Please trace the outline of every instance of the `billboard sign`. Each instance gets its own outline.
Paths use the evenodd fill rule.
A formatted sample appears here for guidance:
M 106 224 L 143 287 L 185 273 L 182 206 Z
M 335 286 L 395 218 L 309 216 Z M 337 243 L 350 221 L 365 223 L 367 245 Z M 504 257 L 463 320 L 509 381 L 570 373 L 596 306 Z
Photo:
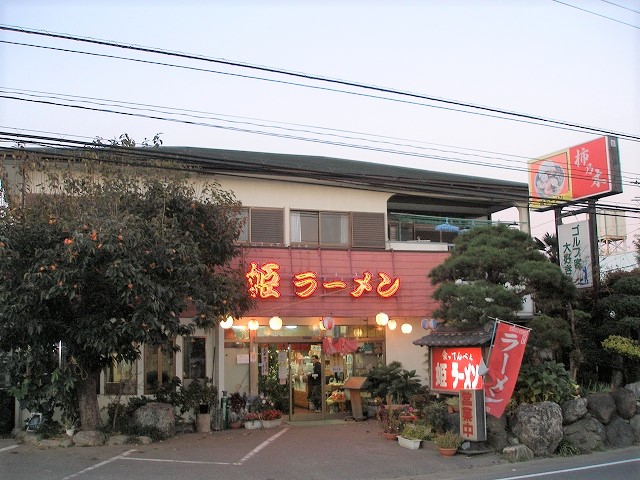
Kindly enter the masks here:
M 431 386 L 432 390 L 447 392 L 457 392 L 462 389 L 482 389 L 483 384 L 482 377 L 479 373 L 480 365 L 482 361 L 482 351 L 481 347 L 433 347 L 431 350 Z
M 557 225 L 560 266 L 565 274 L 572 278 L 573 282 L 577 288 L 585 288 L 593 286 L 593 271 L 589 222 L 586 220 L 568 224 L 561 224 Z
M 622 192 L 620 165 L 618 150 L 618 142 L 616 137 L 603 137 L 530 161 L 528 170 L 529 178 L 529 192 L 531 208 L 538 211 L 548 210 L 562 204 L 589 198 L 597 198 Z

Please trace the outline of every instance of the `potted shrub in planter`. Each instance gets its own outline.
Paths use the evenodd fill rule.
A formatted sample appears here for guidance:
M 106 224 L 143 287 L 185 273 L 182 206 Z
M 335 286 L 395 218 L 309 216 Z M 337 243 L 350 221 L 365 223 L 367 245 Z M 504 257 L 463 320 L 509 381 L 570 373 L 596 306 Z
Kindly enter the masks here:
M 203 381 L 195 380 L 191 381 L 187 387 L 182 389 L 183 400 L 185 408 L 189 408 L 195 412 L 196 416 L 196 430 L 199 432 L 211 432 L 211 408 L 217 404 L 217 390 L 206 377 Z
M 437 434 L 434 439 L 435 443 L 438 448 L 441 455 L 446 456 L 450 456 L 455 455 L 463 439 L 456 433 L 452 431 L 445 431 L 445 432 Z
M 428 438 L 430 434 L 430 429 L 424 425 L 416 423 L 409 423 L 404 425 L 398 440 L 401 446 L 414 450 L 417 450 L 420 446 L 423 440 Z
M 264 411 L 260 415 L 263 428 L 272 428 L 280 425 L 282 420 L 282 412 L 276 409 L 268 409 Z
M 391 440 L 395 440 L 400 433 L 401 423 L 398 417 L 398 412 L 392 409 L 388 409 L 385 405 L 379 405 L 376 416 L 384 437 Z
M 257 429 L 262 427 L 261 417 L 259 413 L 255 412 L 247 412 L 244 417 L 244 427 L 247 429 Z
M 239 428 L 243 425 L 246 403 L 246 394 L 242 395 L 238 392 L 234 392 L 229 396 L 228 403 L 228 424 L 230 428 L 235 429 Z

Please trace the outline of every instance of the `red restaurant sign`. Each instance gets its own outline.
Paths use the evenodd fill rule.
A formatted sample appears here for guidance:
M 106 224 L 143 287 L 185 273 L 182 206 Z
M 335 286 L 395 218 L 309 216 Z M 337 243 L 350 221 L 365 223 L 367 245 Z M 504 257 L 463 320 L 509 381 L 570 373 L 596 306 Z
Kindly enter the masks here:
M 533 160 L 529 162 L 529 194 L 531 198 L 531 209 L 546 210 L 563 203 L 588 198 L 596 198 L 622 192 L 620 165 L 617 138 L 613 137 L 602 137 L 595 140 L 566 149 L 562 151 Z
M 501 417 L 511 397 L 517 380 L 530 329 L 503 322 L 497 322 L 497 326 L 488 366 L 488 372 L 485 376 L 484 390 L 485 394 L 485 408 L 487 413 L 497 418 Z
M 483 384 L 482 379 L 479 373 L 479 369 L 482 359 L 482 351 L 480 347 L 450 347 L 446 348 L 439 347 L 431 349 L 431 380 L 432 390 L 453 392 L 457 392 L 462 389 L 482 389 Z

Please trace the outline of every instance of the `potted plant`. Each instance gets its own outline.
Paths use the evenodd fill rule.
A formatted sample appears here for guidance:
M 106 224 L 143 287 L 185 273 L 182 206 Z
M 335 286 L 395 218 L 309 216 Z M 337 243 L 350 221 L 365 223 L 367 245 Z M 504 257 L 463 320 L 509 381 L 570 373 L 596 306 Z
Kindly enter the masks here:
M 72 437 L 75 433 L 77 426 L 78 419 L 72 416 L 68 415 L 64 415 L 61 420 L 63 425 L 65 429 L 66 434 L 70 437 Z
M 446 404 L 448 408 L 448 413 L 455 413 L 459 411 L 459 397 L 457 396 L 451 396 L 453 397 L 448 397 L 445 401 Z
M 427 426 L 416 423 L 408 423 L 404 425 L 398 440 L 401 446 L 414 450 L 418 449 L 420 447 L 422 440 L 429 438 L 431 432 Z
M 202 381 L 198 380 L 191 381 L 187 387 L 182 389 L 183 402 L 186 408 L 193 410 L 196 415 L 196 430 L 199 432 L 211 432 L 211 408 L 217 404 L 217 389 L 212 384 L 209 379 L 205 377 Z
M 234 392 L 229 396 L 228 403 L 228 423 L 230 428 L 235 429 L 240 428 L 243 424 L 246 405 L 246 394 L 241 394 L 238 392 Z
M 376 415 L 378 422 L 382 430 L 384 437 L 391 440 L 395 440 L 400 433 L 401 423 L 398 417 L 398 413 L 396 410 L 390 409 L 383 405 L 379 405 Z
M 258 412 L 247 412 L 244 417 L 244 427 L 247 429 L 256 429 L 262 427 L 261 416 Z
M 402 422 L 413 422 L 417 420 L 416 412 L 415 411 L 413 407 L 409 405 L 405 405 L 399 412 L 399 420 Z
M 280 425 L 282 420 L 282 411 L 275 409 L 267 409 L 262 412 L 260 416 L 261 418 L 263 428 L 272 428 Z
M 408 403 L 410 397 L 425 390 L 416 374 L 415 370 L 408 371 L 402 368 L 402 364 L 397 361 L 393 361 L 386 365 L 381 365 L 370 370 L 367 376 L 367 384 L 366 388 L 373 398 L 377 397 L 384 398 L 387 404 L 398 403 Z
M 435 443 L 438 448 L 441 455 L 446 456 L 451 456 L 455 454 L 463 439 L 456 433 L 452 431 L 448 430 L 447 431 L 437 434 L 434 439 Z

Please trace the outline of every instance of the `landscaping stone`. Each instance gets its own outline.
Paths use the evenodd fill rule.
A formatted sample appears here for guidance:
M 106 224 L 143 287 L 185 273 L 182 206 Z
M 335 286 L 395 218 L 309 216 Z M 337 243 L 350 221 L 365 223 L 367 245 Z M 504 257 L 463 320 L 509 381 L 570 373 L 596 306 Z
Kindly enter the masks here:
M 605 437 L 605 427 L 598 421 L 590 415 L 587 416 L 573 423 L 563 426 L 564 439 L 579 449 L 581 453 L 586 453 L 604 448 Z
M 606 440 L 609 445 L 618 448 L 628 447 L 633 443 L 634 435 L 628 420 L 626 420 L 620 417 L 615 417 L 606 427 Z
M 173 406 L 168 404 L 156 402 L 150 402 L 137 409 L 134 413 L 133 418 L 134 424 L 141 427 L 154 427 L 167 436 L 173 436 L 175 432 L 175 411 Z
M 616 412 L 616 406 L 612 396 L 608 393 L 601 392 L 587 395 L 587 410 L 599 421 L 606 426 L 613 418 Z
M 512 431 L 518 438 L 520 442 L 530 448 L 535 455 L 544 456 L 554 453 L 563 437 L 562 422 L 562 411 L 559 405 L 552 402 L 547 401 L 533 404 L 521 404 L 516 410 L 512 420 Z
M 618 416 L 626 420 L 628 420 L 636 414 L 637 410 L 637 401 L 636 394 L 632 391 L 626 388 L 621 387 L 614 390 L 611 395 L 615 404 Z
M 123 445 L 128 443 L 130 436 L 128 435 L 113 435 L 108 438 L 108 439 L 106 443 L 109 445 Z
M 640 414 L 638 414 L 631 418 L 629 422 L 634 436 L 634 441 L 638 443 L 640 443 Z
M 74 443 L 78 446 L 95 446 L 104 445 L 105 441 L 104 435 L 98 431 L 80 431 L 75 434 L 73 438 Z
M 637 401 L 640 402 L 640 382 L 636 382 L 634 383 L 626 384 L 624 388 L 631 391 L 635 394 L 636 398 Z
M 509 446 L 503 449 L 502 453 L 505 458 L 511 462 L 520 462 L 532 460 L 534 457 L 534 452 L 529 448 L 525 445 L 518 444 L 520 445 Z
M 563 424 L 568 424 L 576 422 L 584 417 L 588 413 L 587 406 L 587 399 L 580 397 L 563 402 L 561 405 L 563 420 Z

